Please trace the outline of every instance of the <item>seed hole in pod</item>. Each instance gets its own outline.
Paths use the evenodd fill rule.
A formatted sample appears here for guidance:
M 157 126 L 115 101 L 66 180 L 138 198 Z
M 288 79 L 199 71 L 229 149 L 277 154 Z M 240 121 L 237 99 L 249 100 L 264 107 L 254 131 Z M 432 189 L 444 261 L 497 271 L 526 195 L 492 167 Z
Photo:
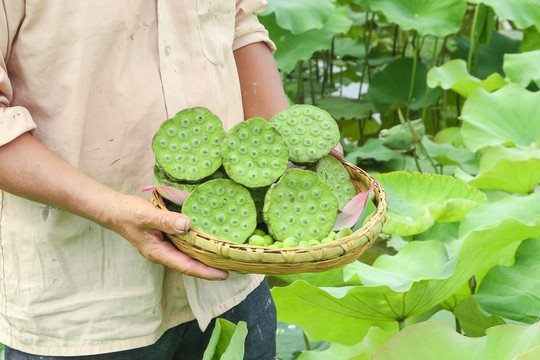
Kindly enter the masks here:
M 300 192 L 297 197 L 298 197 L 299 200 L 304 201 L 306 198 L 306 194 L 304 192 Z
M 296 109 L 293 109 L 292 111 L 291 109 L 291 113 L 293 116 L 297 116 L 301 113 Z
M 308 138 L 305 138 L 303 142 L 305 146 L 311 146 L 313 143 L 312 139 Z
M 193 131 L 195 134 L 199 134 L 201 130 L 199 126 L 195 126 L 193 129 Z
M 242 153 L 246 153 L 247 149 L 247 148 L 246 146 L 242 146 L 239 148 L 239 152 Z
M 248 168 L 252 168 L 254 164 L 252 161 L 248 161 L 247 160 L 246 165 Z
M 189 145 L 185 144 L 182 145 L 182 150 L 186 152 L 190 151 L 191 149 L 191 147 Z
M 295 128 L 295 132 L 299 135 L 303 135 L 305 132 L 305 128 L 300 126 Z
M 166 141 L 168 140 L 162 139 L 160 140 L 160 144 L 162 147 L 166 147 L 168 142 Z
M 274 214 L 278 217 L 282 214 L 281 213 L 279 210 L 275 210 Z
M 219 224 L 221 224 L 225 222 L 225 216 L 221 214 L 220 214 L 216 216 L 216 222 Z
M 244 216 L 248 216 L 249 212 L 247 209 L 243 209 L 241 212 L 241 215 Z
M 350 186 L 346 186 L 345 188 L 344 186 L 344 191 L 348 193 L 352 192 L 352 190 Z
M 280 192 L 277 197 L 278 197 L 278 200 L 283 200 L 285 195 L 284 194 L 283 192 Z
M 204 208 L 202 212 L 204 216 L 209 216 L 211 212 L 210 209 L 206 208 Z
M 190 163 L 196 163 L 198 159 L 196 156 L 191 156 L 189 160 Z
M 291 187 L 295 187 L 297 182 L 296 181 L 295 179 L 291 179 L 290 181 L 289 179 L 288 186 Z
M 207 227 L 210 225 L 209 221 L 208 220 L 204 220 L 203 223 L 204 226 Z
M 214 208 L 215 208 L 219 205 L 218 204 L 217 200 L 213 199 L 212 201 L 211 199 L 210 205 Z
M 311 115 L 313 113 L 312 110 L 313 109 L 307 108 L 305 110 L 304 108 L 303 114 L 306 115 Z
M 168 162 L 172 161 L 172 159 L 171 155 L 168 154 L 164 156 L 164 159 Z
M 220 156 L 220 151 L 221 150 L 217 149 L 213 151 L 213 155 L 216 157 Z
M 236 155 L 231 155 L 230 160 L 231 163 L 237 163 L 239 160 L 238 156 Z
M 317 147 L 322 148 L 320 149 L 325 148 L 325 143 L 323 141 L 319 141 L 317 144 Z
M 324 210 L 328 209 L 329 207 L 329 203 L 325 201 L 323 201 L 320 205 L 320 207 Z
M 295 218 L 293 216 L 289 216 L 287 219 L 287 221 L 289 224 L 293 224 L 295 222 Z
M 207 199 L 206 196 L 202 195 L 199 197 L 199 202 L 201 203 L 205 203 Z
M 287 203 L 282 203 L 282 208 L 284 211 L 288 211 L 290 207 L 291 206 Z
M 237 233 L 236 233 L 232 235 L 233 239 L 235 239 L 235 240 L 239 238 L 239 234 Z
M 282 113 L 278 115 L 278 118 L 282 120 L 286 119 L 287 117 L 287 115 L 283 113 Z
M 262 149 L 262 153 L 265 154 L 265 155 L 269 153 L 270 149 L 267 147 L 263 147 Z
M 259 140 L 258 138 L 254 138 L 253 140 L 252 138 L 252 143 L 254 146 L 258 146 L 260 141 Z
M 171 151 L 175 151 L 178 150 L 178 145 L 176 144 L 171 144 L 170 149 Z
M 180 133 L 180 138 L 185 139 L 187 138 L 187 133 L 183 131 L 181 132 Z
M 198 115 L 196 119 L 197 122 L 200 123 L 204 121 L 204 117 L 202 115 Z
M 317 227 L 312 227 L 310 230 L 313 235 L 318 235 L 320 231 Z
M 301 221 L 303 225 L 308 225 L 309 223 L 309 219 L 305 217 L 303 217 Z
M 281 152 L 281 148 L 277 147 L 274 147 L 272 151 L 274 155 L 279 155 Z
M 229 145 L 232 149 L 233 148 L 236 146 L 236 141 L 232 140 L 230 142 L 229 140 Z
M 181 123 L 182 123 L 183 126 L 188 126 L 190 124 L 190 120 L 186 118 L 184 118 Z
M 313 204 L 309 204 L 307 208 L 308 212 L 313 213 L 317 210 L 316 206 Z
M 261 131 L 260 127 L 256 126 L 253 128 L 253 133 L 255 134 L 259 134 Z
M 176 129 L 174 128 L 169 128 L 167 131 L 167 132 L 170 136 L 174 136 L 176 133 Z
M 309 117 L 304 117 L 302 120 L 303 123 L 307 125 L 310 125 L 312 123 L 312 119 Z
M 234 196 L 235 194 L 235 190 L 233 189 L 229 189 L 228 191 L 228 195 L 230 196 Z
M 281 230 L 281 231 L 285 232 L 289 229 L 288 228 L 285 224 L 282 224 L 280 228 Z
M 192 224 L 197 224 L 199 221 L 200 220 L 196 217 L 195 216 L 191 216 L 190 221 Z
M 245 198 L 241 196 L 237 198 L 237 202 L 240 206 L 241 205 L 245 203 Z
M 276 168 L 280 166 L 280 162 L 277 160 L 272 160 L 271 165 L 272 167 Z
M 257 177 L 257 173 L 253 172 L 251 172 L 249 176 L 250 176 L 251 179 L 256 179 Z
M 245 171 L 242 167 L 238 167 L 236 170 L 237 173 L 241 175 L 245 173 Z
M 322 114 L 316 114 L 315 117 L 315 119 L 320 120 L 324 119 L 323 118 Z
M 178 171 L 183 171 L 183 166 L 179 165 L 178 165 L 174 168 Z
M 270 176 L 270 172 L 268 170 L 264 170 L 262 173 L 263 176 L 266 177 Z
M 205 168 L 209 168 L 211 164 L 210 163 L 209 161 L 204 161 L 202 164 L 203 167 Z
M 319 136 L 321 132 L 318 128 L 314 128 L 312 129 L 311 130 L 311 134 L 314 136 Z
M 340 190 L 341 186 L 339 184 L 335 184 L 334 187 L 334 189 L 339 190 Z
M 327 216 L 321 215 L 318 216 L 318 220 L 321 224 L 322 223 L 326 222 L 327 218 L 325 217 Z
M 297 237 L 301 238 L 304 234 L 302 230 L 297 230 L 295 233 Z
M 273 141 L 273 136 L 269 134 L 265 135 L 265 140 L 270 143 L 271 142 Z
M 307 189 L 311 187 L 311 182 L 309 181 L 305 181 L 302 183 L 302 187 L 305 189 Z
M 323 136 L 323 138 L 327 140 L 331 140 L 332 139 L 332 135 L 331 134 L 327 132 L 328 133 L 324 133 Z
M 267 161 L 266 159 L 262 159 L 259 161 L 259 165 L 262 167 L 268 166 L 267 165 Z
M 182 155 L 178 155 L 176 158 L 176 160 L 180 162 L 184 161 L 184 156 Z
M 197 212 L 198 212 L 199 208 L 200 207 L 196 204 L 193 204 L 192 207 L 192 211 Z
M 282 133 L 285 135 L 290 135 L 292 131 L 290 130 L 292 129 L 286 128 L 284 129 L 283 129 Z
M 248 132 L 246 131 L 241 131 L 239 134 L 240 139 L 243 139 L 244 140 L 248 138 Z
M 302 154 L 302 149 L 300 148 L 294 148 L 293 152 L 295 155 L 299 155 Z
M 295 211 L 295 213 L 299 214 L 303 212 L 303 207 L 300 205 L 295 205 L 294 209 Z
M 207 135 L 204 135 L 202 138 L 203 142 L 208 142 L 209 138 Z
M 249 226 L 249 224 L 245 222 L 244 221 L 241 225 L 242 230 L 243 229 L 247 229 Z
M 214 125 L 212 124 L 208 124 L 207 126 L 207 130 L 210 132 L 212 132 L 214 129 Z
M 297 120 L 293 118 L 291 118 L 286 122 L 291 126 L 295 126 L 297 124 Z
M 230 224 L 234 226 L 238 225 L 239 224 L 239 220 L 236 218 L 234 218 L 230 220 Z
M 213 196 L 214 192 L 212 189 L 209 189 L 207 192 L 207 193 L 210 197 Z
M 326 130 L 326 129 L 330 128 L 330 123 L 325 121 L 323 122 L 322 122 L 320 126 L 324 129 Z
M 229 209 L 229 213 L 233 214 L 236 213 L 237 209 L 237 207 L 235 206 L 230 206 Z
M 196 147 L 198 147 L 200 144 L 200 140 L 196 138 L 197 139 L 193 139 L 192 141 L 192 145 Z
M 231 231 L 229 227 L 223 227 L 222 232 L 223 230 L 223 233 L 227 234 Z
M 297 144 L 299 142 L 299 138 L 295 136 L 294 136 L 292 137 L 291 137 L 289 141 L 290 141 L 291 144 Z
M 224 190 L 225 191 L 223 187 L 219 186 L 221 187 L 219 187 L 216 189 L 216 193 L 222 195 L 220 194 L 224 194 Z
M 313 156 L 314 154 L 315 156 L 316 152 L 314 149 L 309 149 L 308 152 L 308 154 Z
M 292 200 L 290 201 L 291 203 L 294 202 L 294 194 L 293 192 L 289 192 L 287 195 L 289 200 Z
M 213 235 L 217 235 L 218 233 L 218 229 L 214 228 L 213 229 L 212 227 L 211 232 Z
M 315 189 L 313 189 L 311 194 L 314 199 L 315 197 L 315 199 L 320 197 L 321 193 L 319 190 Z
M 253 158 L 256 158 L 258 156 L 258 152 L 256 150 L 252 150 L 251 149 L 250 154 Z

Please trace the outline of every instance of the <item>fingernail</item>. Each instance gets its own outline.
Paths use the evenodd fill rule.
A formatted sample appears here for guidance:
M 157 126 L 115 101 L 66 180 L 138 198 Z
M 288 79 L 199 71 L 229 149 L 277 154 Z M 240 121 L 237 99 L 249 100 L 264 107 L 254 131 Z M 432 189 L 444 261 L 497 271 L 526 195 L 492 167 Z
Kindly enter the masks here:
M 176 230 L 182 233 L 188 232 L 187 231 L 187 226 L 188 222 L 185 219 L 177 218 L 175 225 Z

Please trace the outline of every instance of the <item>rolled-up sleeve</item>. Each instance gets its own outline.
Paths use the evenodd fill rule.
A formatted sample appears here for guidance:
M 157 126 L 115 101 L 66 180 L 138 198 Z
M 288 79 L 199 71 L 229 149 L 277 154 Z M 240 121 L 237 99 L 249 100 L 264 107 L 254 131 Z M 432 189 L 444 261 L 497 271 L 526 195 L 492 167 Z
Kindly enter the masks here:
M 276 48 L 274 43 L 270 40 L 268 32 L 260 22 L 259 22 L 256 14 L 261 12 L 267 7 L 267 1 L 261 0 L 237 0 L 236 5 L 235 35 L 233 45 L 233 51 L 252 43 L 263 42 L 274 52 Z
M 29 112 L 26 108 L 19 106 L 11 106 L 11 101 L 13 97 L 13 89 L 8 75 L 7 64 L 11 51 L 11 47 L 19 26 L 22 19 L 23 9 L 18 1 L 13 1 L 2 1 L 3 5 L 0 9 L 0 50 L 2 54 L 0 61 L 0 146 L 1 146 L 11 141 L 20 135 L 35 128 L 36 126 Z

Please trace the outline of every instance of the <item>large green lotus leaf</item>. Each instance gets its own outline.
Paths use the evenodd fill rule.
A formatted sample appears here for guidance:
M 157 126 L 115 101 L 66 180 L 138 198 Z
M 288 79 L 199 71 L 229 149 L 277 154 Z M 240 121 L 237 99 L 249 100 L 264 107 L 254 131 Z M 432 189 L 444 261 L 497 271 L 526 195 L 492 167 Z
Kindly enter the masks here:
M 459 359 L 476 360 L 514 360 L 537 359 L 540 355 L 540 323 L 528 326 L 508 325 L 500 325 L 488 329 L 485 337 L 470 338 L 457 333 L 447 322 L 439 321 L 428 321 L 407 327 L 384 345 L 373 355 L 372 360 L 394 360 L 398 359 L 417 360 L 455 360 Z
M 527 28 L 531 26 L 535 26 L 540 30 L 540 8 L 537 0 L 468 0 L 472 3 L 481 3 L 490 6 L 494 9 L 497 16 L 503 19 L 513 21 L 518 28 L 523 29 Z
M 470 186 L 463 181 L 450 176 L 413 173 L 405 172 L 394 172 L 378 175 L 377 178 L 381 183 L 389 198 L 389 203 L 386 222 L 383 228 L 385 233 L 407 236 L 424 232 L 437 221 L 442 222 L 452 222 L 459 221 L 473 208 L 479 203 L 485 200 L 485 195 L 478 190 Z
M 478 337 L 485 336 L 487 329 L 493 326 L 506 324 L 505 322 L 501 317 L 493 315 L 490 316 L 485 314 L 480 308 L 477 302 L 470 296 L 460 301 L 453 311 L 454 316 L 458 319 L 461 327 L 467 336 L 472 337 Z
M 433 141 L 440 144 L 444 144 L 448 143 L 453 145 L 456 147 L 461 148 L 465 147 L 465 146 L 461 132 L 461 128 L 456 126 L 452 126 L 454 127 L 449 127 L 445 128 L 440 131 L 433 137 Z
M 403 57 L 394 60 L 390 63 L 382 70 L 373 75 L 367 94 L 372 101 L 379 112 L 384 113 L 399 106 L 402 107 L 407 105 L 410 89 L 413 66 L 413 59 Z M 441 93 L 441 89 L 428 89 L 426 80 L 428 69 L 423 63 L 418 62 L 414 80 L 414 87 L 410 105 L 410 109 L 415 110 L 421 109 L 424 105 L 426 90 L 428 90 L 428 94 L 426 106 L 434 105 Z
M 330 15 L 335 9 L 334 1 L 330 0 L 297 0 L 293 1 L 285 0 L 273 0 L 268 3 L 266 10 L 260 16 L 267 15 L 271 13 L 275 13 L 277 24 L 281 27 L 290 31 L 294 34 L 298 34 L 315 29 L 321 29 L 328 19 Z
M 240 321 L 237 325 L 230 322 L 222 318 L 218 318 L 215 325 L 211 338 L 203 356 L 203 360 L 234 360 L 243 358 L 244 354 L 244 343 L 248 332 L 247 325 L 244 321 Z
M 317 100 L 316 106 L 325 110 L 331 114 L 334 119 L 338 120 L 357 120 L 364 119 L 371 116 L 371 114 L 375 112 L 375 108 L 371 102 L 339 97 L 329 96 Z
M 409 123 L 399 124 L 394 126 L 388 129 L 384 129 L 380 132 L 379 137 L 382 141 L 382 144 L 387 147 L 394 150 L 411 150 L 414 146 L 414 136 L 413 136 L 410 125 L 412 125 L 416 133 L 419 137 L 423 137 L 425 133 L 425 127 L 422 119 L 412 120 L 409 126 Z
M 540 279 L 537 274 L 540 274 L 540 239 L 528 239 L 523 241 L 517 250 L 515 264 L 509 267 L 501 266 L 496 266 L 489 271 L 482 281 L 474 298 L 480 305 L 483 309 L 492 314 L 498 315 L 508 319 L 526 323 L 533 323 L 537 321 L 540 313 Z
M 462 131 L 464 142 L 473 152 L 489 146 L 506 145 L 524 149 L 535 147 L 540 138 L 540 128 L 538 124 L 537 117 L 540 110 L 540 92 L 534 93 L 526 90 L 517 84 L 510 84 L 491 94 L 479 88 L 468 98 L 463 107 L 461 118 L 463 120 Z
M 483 189 L 497 189 L 515 193 L 521 193 L 526 194 L 532 192 L 540 182 L 540 149 L 536 150 L 522 150 L 499 146 L 488 149 L 480 161 L 480 167 L 477 176 L 467 181 L 471 185 Z
M 348 31 L 352 23 L 348 16 L 346 8 L 340 7 L 330 13 L 329 17 L 322 28 L 310 30 L 299 34 L 294 34 L 290 31 L 279 26 L 276 22 L 276 18 L 274 13 L 264 16 L 259 16 L 259 19 L 264 25 L 271 35 L 271 39 L 275 42 L 277 49 L 274 55 L 277 64 L 280 69 L 286 72 L 290 72 L 296 65 L 299 60 L 308 60 L 315 51 L 330 49 L 332 45 L 332 40 L 334 36 Z
M 379 11 L 383 13 L 389 21 L 393 22 L 400 26 L 403 30 L 416 30 L 420 36 L 431 35 L 441 38 L 454 33 L 458 32 L 461 26 L 463 17 L 465 13 L 467 4 L 465 0 L 369 0 L 369 6 L 372 11 Z
M 345 155 L 345 159 L 350 162 L 357 164 L 360 160 L 371 159 L 382 162 L 387 161 L 399 156 L 399 153 L 390 149 L 382 144 L 382 140 L 377 138 L 369 138 L 364 145 L 349 152 Z
M 378 327 L 370 328 L 362 342 L 351 346 L 347 346 L 336 343 L 331 344 L 329 348 L 323 351 L 319 351 L 315 350 L 303 352 L 298 358 L 297 360 L 369 360 L 377 349 L 378 349 L 394 336 L 395 336 L 398 330 L 384 330 Z
M 438 86 L 446 90 L 450 89 L 464 97 L 468 97 L 474 91 L 479 88 L 482 88 L 489 92 L 499 89 L 507 84 L 503 77 L 500 74 L 496 73 L 491 74 L 487 79 L 482 80 L 469 74 L 466 62 L 461 59 L 455 59 L 446 63 L 439 67 L 434 67 L 429 70 L 427 74 L 427 83 L 429 87 L 434 88 Z
M 517 54 L 505 54 L 503 68 L 508 79 L 512 82 L 517 83 L 524 87 L 528 86 L 533 81 L 540 86 L 540 68 L 538 65 L 540 62 L 540 50 Z
M 440 276 L 447 274 L 454 263 L 455 270 L 446 278 L 434 278 L 424 277 L 414 280 L 404 278 L 402 284 L 392 284 L 403 291 L 394 291 L 388 285 L 320 288 L 299 280 L 286 287 L 273 288 L 272 293 L 278 309 L 278 318 L 283 321 L 301 326 L 313 341 L 323 340 L 349 345 L 353 345 L 361 341 L 371 326 L 379 326 L 389 329 L 398 321 L 407 319 L 425 312 L 447 299 L 462 287 L 472 276 L 493 266 L 492 257 L 506 248 L 524 239 L 540 237 L 540 219 L 530 226 L 514 218 L 506 218 L 496 226 L 467 233 L 457 256 L 441 267 L 435 275 Z M 345 266 L 359 271 L 350 271 L 350 276 L 361 276 L 366 267 L 359 262 Z M 418 255 L 413 261 L 428 261 Z M 397 262 L 403 265 L 407 262 L 398 258 Z M 396 275 L 402 272 L 404 268 L 398 268 Z M 409 255 L 409 266 L 414 256 Z M 428 252 L 424 247 L 423 254 Z M 432 276 L 436 271 L 431 271 Z
M 421 142 L 424 147 L 431 158 L 438 162 L 439 164 L 447 166 L 450 165 L 455 165 L 460 167 L 469 174 L 477 174 L 479 167 L 479 158 L 477 154 L 466 148 L 458 148 L 449 143 L 441 144 L 436 143 L 430 140 L 426 137 L 424 137 Z

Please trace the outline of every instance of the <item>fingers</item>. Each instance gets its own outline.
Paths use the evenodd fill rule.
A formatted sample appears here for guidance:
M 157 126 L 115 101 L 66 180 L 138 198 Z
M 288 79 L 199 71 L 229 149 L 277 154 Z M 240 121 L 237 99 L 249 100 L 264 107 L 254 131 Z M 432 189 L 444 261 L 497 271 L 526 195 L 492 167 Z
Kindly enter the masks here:
M 146 233 L 147 237 L 146 247 L 148 252 L 145 254 L 141 252 L 144 256 L 154 262 L 159 263 L 174 269 L 184 274 L 209 280 L 222 280 L 228 278 L 228 272 L 223 270 L 211 267 L 190 257 L 177 249 L 174 245 L 162 239 L 162 234 L 157 231 L 149 231 Z

